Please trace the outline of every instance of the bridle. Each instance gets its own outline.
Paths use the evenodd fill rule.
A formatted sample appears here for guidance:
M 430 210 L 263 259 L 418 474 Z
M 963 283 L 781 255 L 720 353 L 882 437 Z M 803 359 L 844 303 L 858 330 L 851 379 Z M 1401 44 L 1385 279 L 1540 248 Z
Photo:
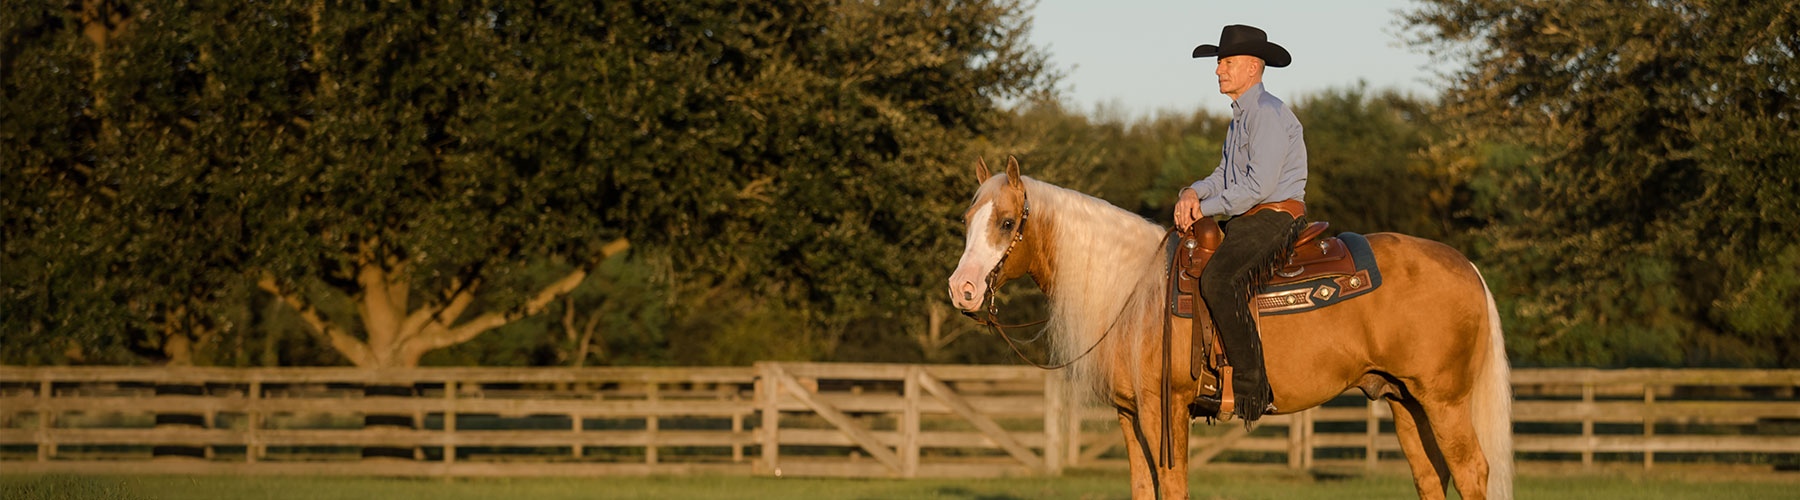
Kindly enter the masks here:
M 985 278 L 986 288 L 982 302 L 986 306 L 983 310 L 986 314 L 985 318 L 977 315 L 976 311 L 966 311 L 962 313 L 981 325 L 985 326 L 1005 340 L 1011 350 L 1021 359 L 1035 367 L 1046 370 L 1055 370 L 1068 367 L 1091 353 L 1110 335 L 1123 311 L 1123 305 L 1119 314 L 1114 315 L 1113 321 L 1095 342 L 1074 358 L 1060 364 L 1046 365 L 1038 362 L 1025 355 L 1017 344 L 1034 342 L 1042 338 L 1048 327 L 1040 330 L 1032 338 L 1022 341 L 1017 341 L 1006 333 L 1007 329 L 1023 328 L 1048 323 L 1048 318 L 1021 324 L 1003 324 L 998 321 L 998 303 L 993 300 L 996 290 L 995 281 L 1000 275 L 1010 254 L 1022 239 L 1030 212 L 1030 207 L 1028 191 L 1021 188 L 1023 207 L 1013 238 L 994 267 Z M 1164 236 L 1165 244 L 1169 234 L 1174 234 L 1174 229 Z

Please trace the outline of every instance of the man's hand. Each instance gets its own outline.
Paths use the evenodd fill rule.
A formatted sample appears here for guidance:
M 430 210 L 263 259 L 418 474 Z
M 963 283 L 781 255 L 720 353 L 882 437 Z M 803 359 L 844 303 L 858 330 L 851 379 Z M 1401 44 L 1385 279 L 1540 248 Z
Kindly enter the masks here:
M 1178 230 L 1186 231 L 1190 225 L 1201 217 L 1201 204 L 1196 192 L 1191 188 L 1182 188 L 1174 207 L 1173 217 Z

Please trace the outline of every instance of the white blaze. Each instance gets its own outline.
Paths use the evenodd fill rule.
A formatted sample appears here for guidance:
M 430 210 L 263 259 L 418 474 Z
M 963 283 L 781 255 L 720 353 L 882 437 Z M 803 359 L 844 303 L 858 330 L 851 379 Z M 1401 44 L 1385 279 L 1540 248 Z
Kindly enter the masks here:
M 986 291 L 986 277 L 998 263 L 1006 248 L 1005 241 L 998 245 L 991 244 L 990 229 L 993 225 L 993 203 L 988 201 L 975 210 L 970 218 L 964 251 L 955 270 L 949 280 L 949 290 L 953 304 L 963 310 L 974 310 L 980 307 Z

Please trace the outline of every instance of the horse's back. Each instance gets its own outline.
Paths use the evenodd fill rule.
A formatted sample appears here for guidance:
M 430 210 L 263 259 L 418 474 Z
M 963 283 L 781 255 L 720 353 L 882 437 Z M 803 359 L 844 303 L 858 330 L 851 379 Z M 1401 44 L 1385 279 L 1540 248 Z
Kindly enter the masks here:
M 1469 259 L 1455 248 L 1438 241 L 1399 233 L 1386 232 L 1365 235 L 1385 274 L 1398 263 L 1404 267 L 1414 265 L 1435 265 L 1448 275 L 1479 281 L 1479 277 Z

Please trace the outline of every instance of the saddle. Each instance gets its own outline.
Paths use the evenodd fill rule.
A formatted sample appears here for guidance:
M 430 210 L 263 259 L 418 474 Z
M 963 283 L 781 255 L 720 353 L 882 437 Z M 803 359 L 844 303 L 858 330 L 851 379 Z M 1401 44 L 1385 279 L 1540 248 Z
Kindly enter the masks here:
M 1201 273 L 1222 242 L 1224 234 L 1217 222 L 1209 218 L 1201 218 L 1185 233 L 1171 256 L 1170 269 L 1172 283 L 1169 301 L 1170 314 L 1192 320 L 1190 375 L 1199 384 L 1199 397 L 1190 405 L 1191 415 L 1218 418 L 1233 413 L 1234 398 L 1231 380 L 1232 368 L 1225 357 L 1217 330 L 1199 294 Z M 1366 277 L 1358 278 L 1358 270 L 1344 241 L 1336 237 L 1319 238 L 1330 225 L 1321 221 L 1309 224 L 1300 232 L 1289 252 L 1288 260 L 1272 277 L 1265 290 L 1327 277 L 1336 277 L 1339 289 L 1373 288 Z M 1296 311 L 1319 306 L 1313 298 L 1314 287 L 1299 288 L 1300 293 L 1285 291 L 1258 294 L 1251 303 L 1258 316 L 1281 311 Z M 1319 292 L 1330 296 L 1336 292 Z

